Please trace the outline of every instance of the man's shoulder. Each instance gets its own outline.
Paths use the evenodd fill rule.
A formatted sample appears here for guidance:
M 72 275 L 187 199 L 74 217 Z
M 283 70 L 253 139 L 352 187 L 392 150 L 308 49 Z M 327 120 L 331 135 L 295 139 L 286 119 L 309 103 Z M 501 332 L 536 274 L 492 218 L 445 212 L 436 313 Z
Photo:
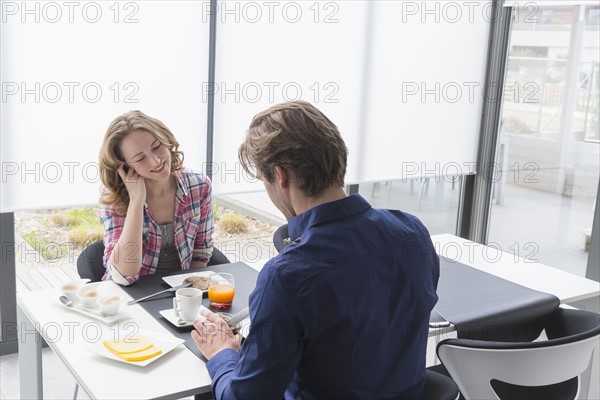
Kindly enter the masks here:
M 261 273 L 271 281 L 276 280 L 285 280 L 298 281 L 294 276 L 303 274 L 305 270 L 309 265 L 304 256 L 304 250 L 300 249 L 292 249 L 286 248 L 279 254 L 267 262 L 261 271 Z
M 412 235 L 417 233 L 429 236 L 429 232 L 421 220 L 414 215 L 400 210 L 392 209 L 372 209 L 372 212 L 380 216 L 381 219 L 389 223 L 390 228 Z

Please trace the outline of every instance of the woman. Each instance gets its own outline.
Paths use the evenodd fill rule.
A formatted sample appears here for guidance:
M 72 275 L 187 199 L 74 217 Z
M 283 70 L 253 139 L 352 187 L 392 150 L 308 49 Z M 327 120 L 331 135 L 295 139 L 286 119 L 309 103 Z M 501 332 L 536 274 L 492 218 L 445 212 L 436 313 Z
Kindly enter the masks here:
M 206 266 L 213 251 L 212 235 L 213 225 L 211 186 L 208 178 L 183 167 L 183 153 L 178 150 L 179 144 L 169 129 L 160 121 L 137 111 L 131 111 L 116 118 L 110 125 L 105 135 L 99 158 L 101 179 L 103 184 L 100 200 L 99 217 L 104 229 L 104 264 L 106 271 L 103 280 L 111 278 L 117 283 L 128 286 L 143 275 L 168 272 Z

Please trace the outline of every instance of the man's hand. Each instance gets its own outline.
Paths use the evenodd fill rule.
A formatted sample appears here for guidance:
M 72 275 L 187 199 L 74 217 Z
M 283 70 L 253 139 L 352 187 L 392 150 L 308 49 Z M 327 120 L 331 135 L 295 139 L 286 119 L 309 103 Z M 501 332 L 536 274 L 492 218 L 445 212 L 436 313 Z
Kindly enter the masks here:
M 192 337 L 196 345 L 206 358 L 209 360 L 222 350 L 230 348 L 239 351 L 241 339 L 239 335 L 234 335 L 227 323 L 217 314 L 210 311 L 204 308 L 200 308 L 200 314 L 207 318 L 202 323 L 197 320 L 193 322 L 195 329 L 192 333 Z

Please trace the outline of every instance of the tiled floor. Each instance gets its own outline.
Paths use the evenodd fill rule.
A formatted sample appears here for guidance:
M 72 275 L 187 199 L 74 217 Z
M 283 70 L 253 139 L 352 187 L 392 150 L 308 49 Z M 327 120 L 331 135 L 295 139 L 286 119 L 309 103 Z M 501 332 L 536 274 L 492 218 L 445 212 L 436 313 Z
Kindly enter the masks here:
M 42 349 L 43 358 L 43 370 L 44 384 L 43 391 L 45 399 L 72 399 L 74 393 L 76 381 L 75 380 L 57 355 L 49 348 Z M 0 398 L 9 400 L 20 399 L 19 365 L 18 360 L 18 354 L 12 354 L 0 357 Z M 78 399 L 90 399 L 81 389 L 78 392 Z

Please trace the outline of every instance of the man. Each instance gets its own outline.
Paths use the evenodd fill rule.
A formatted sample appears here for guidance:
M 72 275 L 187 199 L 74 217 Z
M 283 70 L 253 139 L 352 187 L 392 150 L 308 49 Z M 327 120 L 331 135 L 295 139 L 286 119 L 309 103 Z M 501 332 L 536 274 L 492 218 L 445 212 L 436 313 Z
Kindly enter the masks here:
M 418 399 L 423 386 L 429 315 L 437 299 L 436 290 L 439 274 L 439 261 L 427 230 L 417 218 L 404 212 L 374 209 L 359 195 L 347 196 L 344 190 L 347 149 L 337 127 L 323 114 L 307 102 L 295 101 L 276 105 L 254 117 L 245 140 L 239 150 L 239 157 L 245 169 L 262 180 L 271 200 L 287 218 L 291 243 L 264 266 L 258 277 L 256 288 L 250 296 L 251 329 L 240 350 L 235 338 L 224 322 L 213 313 L 203 312 L 209 322 L 193 323 L 196 329 L 192 335 L 198 347 L 209 360 L 207 367 L 212 379 L 215 399 L 243 398 L 254 399 L 279 398 L 339 398 Z

